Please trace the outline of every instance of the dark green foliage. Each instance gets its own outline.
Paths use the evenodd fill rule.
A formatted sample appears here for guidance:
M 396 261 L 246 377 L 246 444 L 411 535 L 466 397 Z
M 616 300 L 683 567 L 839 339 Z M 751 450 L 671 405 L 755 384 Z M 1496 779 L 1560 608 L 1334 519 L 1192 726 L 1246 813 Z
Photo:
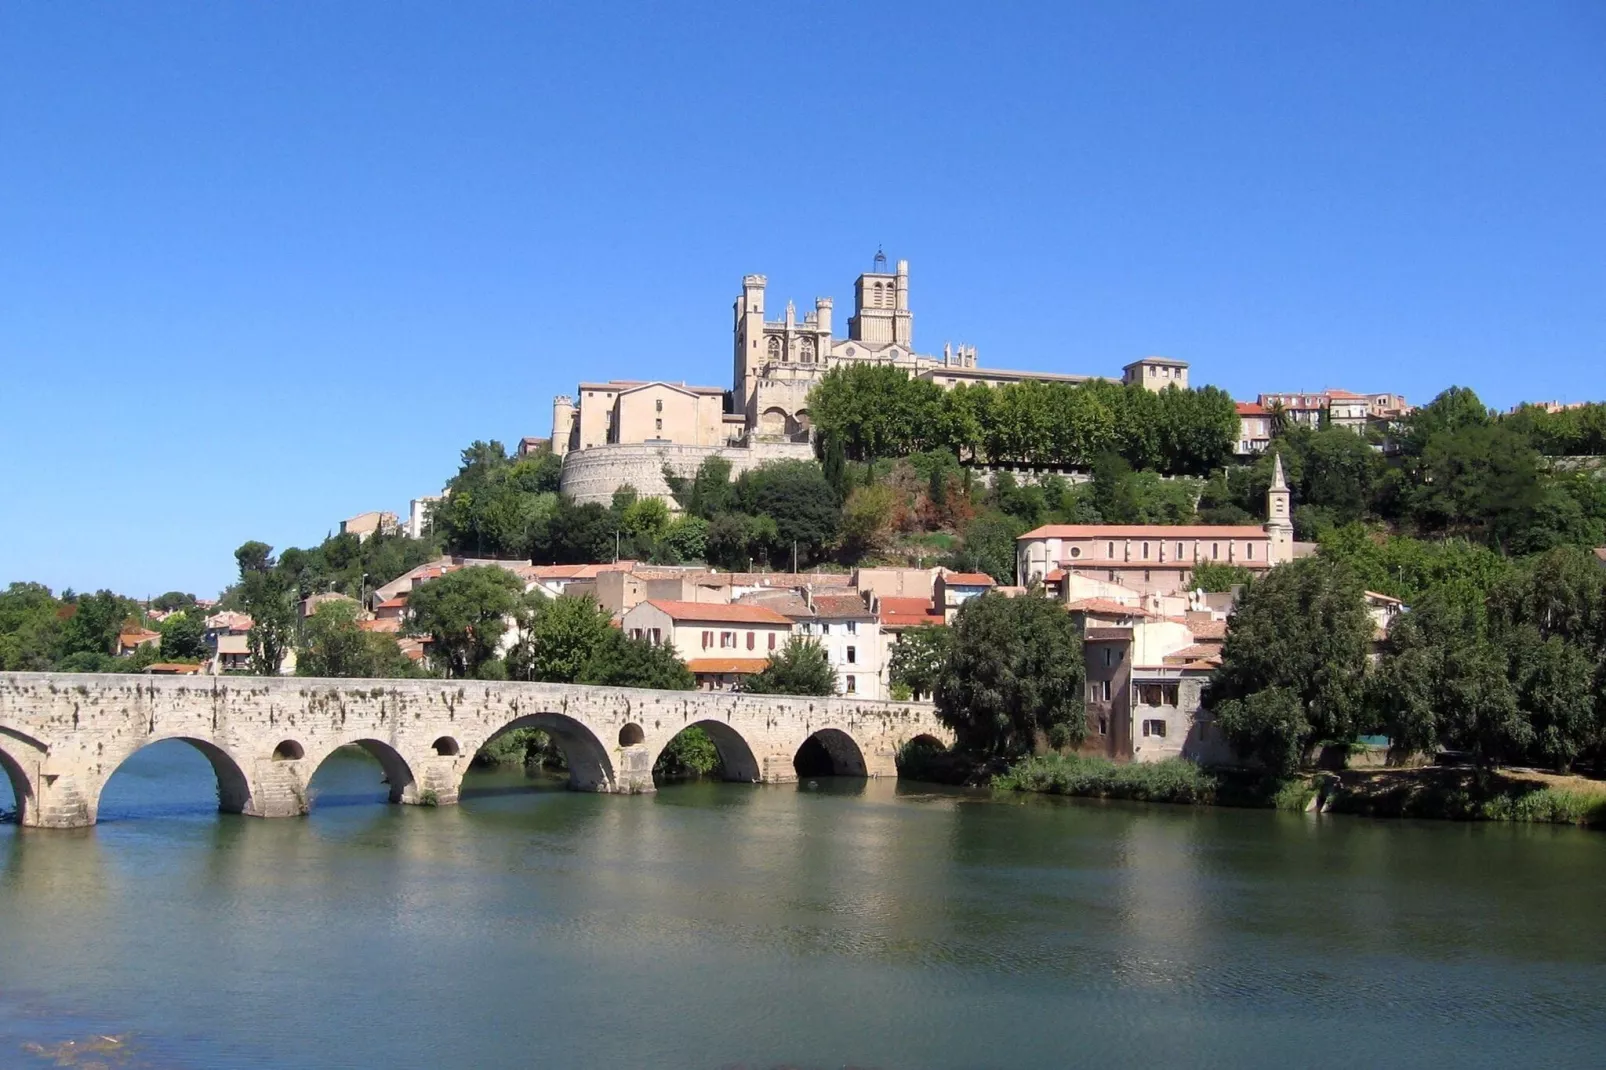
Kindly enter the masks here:
M 836 692 L 836 677 L 822 646 L 815 641 L 794 635 L 781 650 L 770 656 L 764 670 L 747 678 L 743 686 L 744 691 L 757 694 L 778 694 L 827 696 Z
M 196 607 L 197 601 L 195 595 L 177 591 L 170 591 L 159 596 L 151 601 L 151 609 L 163 612 L 171 612 L 179 610 L 188 610 Z
M 394 678 L 419 675 L 418 671 L 401 652 L 392 635 L 362 631 L 358 624 L 360 606 L 354 601 L 323 601 L 304 623 L 298 653 L 296 671 L 300 676 L 331 677 Z
M 1343 565 L 1316 556 L 1277 567 L 1248 589 L 1233 612 L 1221 663 L 1207 690 L 1204 704 L 1215 712 L 1222 729 L 1243 753 L 1255 755 L 1273 771 L 1291 770 L 1321 740 L 1350 740 L 1363 726 L 1367 658 L 1374 627 L 1363 598 L 1363 589 L 1354 573 Z
M 506 628 L 506 621 L 520 604 L 523 584 L 509 572 L 499 566 L 476 566 L 457 570 L 414 587 L 408 599 L 409 627 L 415 633 L 431 636 L 431 657 L 448 677 L 473 677 L 481 665 L 495 657 L 497 646 Z
M 1097 381 L 1077 385 L 1031 381 L 994 388 L 978 385 L 944 391 L 927 380 L 911 379 L 893 367 L 854 365 L 832 369 L 809 396 L 812 421 L 829 443 L 839 444 L 849 459 L 861 461 L 902 456 L 942 448 L 956 456 L 993 463 L 1087 467 L 1100 455 L 1114 450 L 1135 467 L 1153 468 L 1166 473 L 1203 475 L 1230 461 L 1239 426 L 1233 399 L 1218 389 L 1152 391 Z
M 161 657 L 166 661 L 197 661 L 207 656 L 208 650 L 205 640 L 205 630 L 204 617 L 198 609 L 193 607 L 185 611 L 177 611 L 159 624 L 158 629 L 162 635 L 160 646 Z
M 531 546 L 550 537 L 548 529 L 553 526 L 561 459 L 544 450 L 525 458 L 511 458 L 500 441 L 476 442 L 462 452 L 459 471 L 448 484 L 446 497 L 433 505 L 430 519 L 433 531 L 451 552 L 481 557 L 520 557 L 529 554 Z
M 907 688 L 913 699 L 932 696 L 951 647 L 952 634 L 947 627 L 925 626 L 905 630 L 892 649 L 889 668 L 889 679 L 892 684 Z
M 584 684 L 669 690 L 692 690 L 695 686 L 695 679 L 672 647 L 664 645 L 655 646 L 645 640 L 628 638 L 619 629 L 610 627 L 580 669 L 576 682 Z
M 1246 587 L 1253 581 L 1253 574 L 1247 567 L 1211 562 L 1205 562 L 1194 567 L 1189 588 L 1211 593 L 1223 593 L 1231 591 L 1234 586 Z
M 1193 762 L 1181 759 L 1142 763 L 1116 763 L 1106 758 L 1043 754 L 1023 759 L 992 780 L 996 789 L 1088 797 L 1186 804 L 1208 803 L 1214 800 L 1218 785 L 1215 777 L 1203 771 Z
M 1086 733 L 1083 699 L 1084 670 L 1080 632 L 1060 605 L 1036 596 L 1013 598 L 990 594 L 970 600 L 960 609 L 953 626 L 952 647 L 936 683 L 935 696 L 938 715 L 955 733 L 958 748 L 983 758 L 1012 758 L 1049 747 L 1061 748 L 1080 744 Z
M 251 674 L 256 675 L 275 675 L 279 673 L 286 654 L 293 646 L 295 622 L 292 579 L 285 571 L 276 567 L 271 546 L 253 540 L 242 545 L 234 554 L 241 570 L 237 598 L 241 609 L 251 616 L 253 622 L 247 636 Z
M 617 630 L 612 627 L 610 614 L 589 596 L 566 596 L 548 601 L 537 596 L 525 601 L 520 612 L 520 638 L 508 655 L 510 674 L 514 679 L 561 683 L 575 683 L 594 656 Z
M 679 732 L 663 750 L 654 765 L 653 773 L 656 778 L 671 779 L 704 776 L 717 776 L 723 768 L 717 748 L 708 733 L 698 725 L 692 725 Z
M 735 503 L 740 512 L 773 522 L 773 534 L 752 529 L 750 550 L 757 556 L 761 556 L 773 563 L 790 562 L 795 547 L 800 568 L 823 559 L 836 536 L 840 520 L 837 496 L 818 464 L 802 461 L 781 461 L 768 463 L 743 473 L 735 485 Z
M 1028 529 L 1026 522 L 999 512 L 988 511 L 979 514 L 964 528 L 964 545 L 949 562 L 958 571 L 977 571 L 986 573 L 1002 584 L 1012 584 L 1015 578 L 1016 564 L 1016 539 Z

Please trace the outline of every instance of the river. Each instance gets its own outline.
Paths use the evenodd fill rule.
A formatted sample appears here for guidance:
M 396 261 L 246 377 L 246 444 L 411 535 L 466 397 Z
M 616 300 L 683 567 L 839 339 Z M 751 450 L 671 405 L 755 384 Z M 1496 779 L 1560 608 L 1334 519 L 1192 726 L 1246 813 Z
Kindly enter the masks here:
M 435 809 L 387 806 L 376 762 L 343 752 L 319 770 L 309 819 L 268 821 L 216 814 L 210 766 L 183 743 L 165 743 L 136 754 L 108 785 L 97 828 L 67 833 L 0 826 L 0 1067 L 57 1065 L 24 1049 L 100 1033 L 128 1039 L 107 1065 L 173 1068 L 687 1067 L 692 1068 L 1202 1067 L 1599 1065 L 1606 1060 L 1606 836 L 1564 828 L 1406 822 L 1012 797 L 855 780 L 771 787 L 690 783 L 641 798 L 577 794 L 515 772 L 472 774 L 461 806 Z

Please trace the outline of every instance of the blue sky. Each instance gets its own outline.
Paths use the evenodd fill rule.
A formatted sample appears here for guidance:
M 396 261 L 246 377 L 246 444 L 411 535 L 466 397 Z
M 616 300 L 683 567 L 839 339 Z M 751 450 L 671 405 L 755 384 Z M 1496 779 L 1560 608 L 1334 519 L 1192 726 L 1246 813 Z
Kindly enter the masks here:
M 549 434 L 551 396 L 586 378 L 648 376 L 728 383 L 731 305 L 744 272 L 768 274 L 771 309 L 832 294 L 840 311 L 878 246 L 911 263 L 917 346 L 974 343 L 984 365 L 1109 375 L 1141 355 L 1170 354 L 1241 398 L 1272 389 L 1398 390 L 1417 402 L 1456 382 L 1503 408 L 1525 398 L 1606 398 L 1606 6 L 1598 2 L 736 5 L 315 3 L 99 5 L 0 1 L 0 579 L 143 594 L 178 588 L 210 594 L 231 580 L 233 547 L 252 537 L 280 546 L 315 544 L 345 516 L 438 490 L 471 439 Z

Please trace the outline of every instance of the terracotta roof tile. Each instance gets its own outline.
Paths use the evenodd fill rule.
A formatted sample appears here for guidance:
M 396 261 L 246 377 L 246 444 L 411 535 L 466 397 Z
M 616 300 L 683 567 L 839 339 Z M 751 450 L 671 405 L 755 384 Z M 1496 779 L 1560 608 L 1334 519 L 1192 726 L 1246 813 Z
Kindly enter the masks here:
M 400 633 L 402 621 L 397 618 L 381 618 L 377 619 L 358 621 L 358 628 L 364 632 L 387 633 Z
M 775 610 L 760 606 L 737 604 L 700 603 L 653 599 L 647 603 L 669 615 L 671 619 L 704 622 L 770 624 L 791 625 L 791 620 Z
M 915 597 L 881 597 L 877 604 L 880 622 L 884 627 L 901 627 L 945 624 L 943 615 L 935 611 L 931 599 Z
M 968 573 L 952 572 L 943 574 L 943 581 L 949 585 L 978 586 L 997 586 L 996 582 L 991 575 L 980 573 Z
M 1263 527 L 1242 525 L 1044 525 L 1021 536 L 1018 540 L 1046 538 L 1076 538 L 1109 539 L 1148 538 L 1161 540 L 1172 539 L 1267 539 L 1268 535 Z
M 1109 599 L 1089 598 L 1069 602 L 1066 607 L 1069 611 L 1101 616 L 1126 616 L 1152 619 L 1157 615 L 1140 607 L 1124 605 Z
M 1189 622 L 1184 621 L 1190 629 L 1196 640 L 1223 640 L 1227 632 L 1227 621 Z
M 817 617 L 828 619 L 859 619 L 873 617 L 861 596 L 849 594 L 837 594 L 833 595 L 816 595 L 813 600 L 813 608 Z
M 687 662 L 687 667 L 693 674 L 755 674 L 763 671 L 768 663 L 768 659 L 728 658 L 715 658 L 693 659 Z

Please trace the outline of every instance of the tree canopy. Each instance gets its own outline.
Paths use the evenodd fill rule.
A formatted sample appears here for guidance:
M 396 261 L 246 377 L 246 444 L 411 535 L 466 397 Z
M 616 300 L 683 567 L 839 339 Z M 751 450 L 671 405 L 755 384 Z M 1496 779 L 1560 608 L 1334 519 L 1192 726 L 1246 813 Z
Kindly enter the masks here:
M 1037 596 L 1010 598 L 994 592 L 965 602 L 952 625 L 951 648 L 935 683 L 937 716 L 954 731 L 959 748 L 982 757 L 1015 758 L 1049 747 L 1061 748 L 1078 745 L 1087 733 L 1083 697 L 1085 674 L 1080 631 L 1061 605 Z
M 742 688 L 749 693 L 828 696 L 835 693 L 837 680 L 824 649 L 817 641 L 794 635 L 780 651 L 770 655 L 764 670 L 746 678 Z
M 1257 756 L 1273 771 L 1286 772 L 1299 764 L 1318 741 L 1352 739 L 1365 720 L 1365 681 L 1374 627 L 1356 574 L 1341 563 L 1313 556 L 1276 567 L 1247 589 L 1232 613 L 1220 666 L 1206 689 L 1205 704 L 1241 752 Z

